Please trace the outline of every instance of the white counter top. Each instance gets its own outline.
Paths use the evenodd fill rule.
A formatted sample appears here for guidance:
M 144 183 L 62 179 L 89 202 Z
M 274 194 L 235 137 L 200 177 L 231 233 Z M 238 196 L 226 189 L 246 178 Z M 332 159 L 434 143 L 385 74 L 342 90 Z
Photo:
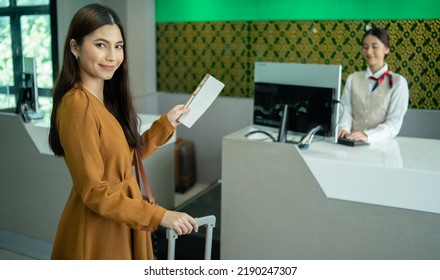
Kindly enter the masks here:
M 398 137 L 376 142 L 366 146 L 351 147 L 333 143 L 334 139 L 319 140 L 319 135 L 307 150 L 301 150 L 301 154 L 312 173 L 320 185 L 325 194 L 329 198 L 373 204 L 436 213 L 440 213 L 440 140 L 418 138 Z M 253 129 L 246 128 L 241 131 L 242 135 Z
M 413 169 L 417 170 L 426 171 L 440 172 L 440 141 L 432 139 L 413 138 L 403 137 L 396 137 L 372 143 L 369 145 L 352 147 L 332 143 L 327 140 L 313 142 L 309 149 L 302 152 L 306 160 L 311 158 L 323 160 L 349 161 L 353 164 L 368 165 L 379 167 L 395 168 L 409 170 Z
M 327 197 L 332 198 L 422 211 L 440 213 L 440 163 L 440 140 L 414 138 L 396 137 L 365 146 L 352 147 L 329 143 L 325 141 L 313 143 L 308 150 L 302 151 L 302 155 Z

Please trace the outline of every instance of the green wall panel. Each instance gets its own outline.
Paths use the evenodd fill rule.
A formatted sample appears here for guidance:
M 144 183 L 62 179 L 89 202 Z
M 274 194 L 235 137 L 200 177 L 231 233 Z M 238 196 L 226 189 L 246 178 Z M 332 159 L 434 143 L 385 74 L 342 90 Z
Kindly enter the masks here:
M 440 20 L 389 20 L 367 21 L 362 20 L 344 21 L 320 20 L 322 21 L 254 21 L 158 23 L 156 32 L 157 46 L 157 90 L 165 92 L 191 93 L 205 73 L 209 73 L 226 83 L 221 95 L 237 97 L 253 97 L 254 62 L 259 61 L 304 63 L 323 64 L 339 64 L 343 66 L 342 83 L 344 86 L 348 73 L 366 68 L 361 52 L 361 39 L 367 24 L 387 28 L 391 37 L 391 53 L 387 60 L 392 71 L 402 74 L 408 81 L 410 92 L 410 107 L 421 109 L 440 109 L 440 72 L 439 68 L 440 56 Z
M 436 0 L 355 0 L 234 0 L 158 0 L 156 4 L 156 21 L 160 23 L 171 22 L 238 21 L 290 20 L 384 20 L 419 19 L 440 19 L 440 1 Z

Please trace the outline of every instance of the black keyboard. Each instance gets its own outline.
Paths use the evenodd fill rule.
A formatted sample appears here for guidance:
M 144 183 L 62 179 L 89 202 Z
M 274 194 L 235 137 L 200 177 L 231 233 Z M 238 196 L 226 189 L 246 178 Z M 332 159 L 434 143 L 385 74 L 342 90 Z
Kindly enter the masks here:
M 339 137 L 337 143 L 340 144 L 348 146 L 355 146 L 368 145 L 369 143 L 359 140 L 352 140 L 345 138 Z

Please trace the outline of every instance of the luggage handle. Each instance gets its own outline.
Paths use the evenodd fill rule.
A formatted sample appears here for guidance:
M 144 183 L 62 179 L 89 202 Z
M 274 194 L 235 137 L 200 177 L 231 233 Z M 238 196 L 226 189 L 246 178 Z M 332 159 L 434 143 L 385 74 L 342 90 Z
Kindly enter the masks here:
M 196 218 L 197 224 L 198 222 L 199 227 L 203 226 L 206 228 L 205 251 L 205 255 L 204 253 L 205 260 L 209 260 L 211 257 L 212 246 L 213 230 L 215 226 L 216 221 L 216 217 L 214 215 L 205 216 L 200 218 Z M 168 245 L 168 260 L 175 260 L 175 241 L 178 237 L 178 235 L 174 229 L 166 229 L 166 238 L 169 240 Z

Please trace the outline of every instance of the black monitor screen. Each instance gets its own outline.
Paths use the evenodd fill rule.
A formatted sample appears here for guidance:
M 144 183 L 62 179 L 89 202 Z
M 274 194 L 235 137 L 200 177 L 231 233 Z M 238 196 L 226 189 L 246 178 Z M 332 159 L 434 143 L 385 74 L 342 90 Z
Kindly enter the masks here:
M 306 133 L 312 128 L 321 125 L 323 129 L 319 134 L 331 137 L 334 126 L 332 122 L 332 118 L 335 96 L 335 89 L 309 86 L 288 85 L 256 82 L 254 90 L 254 101 L 253 124 L 279 128 L 282 117 L 284 105 L 289 104 L 290 109 L 287 129 L 292 132 L 301 134 Z
M 27 110 L 31 110 L 35 112 L 37 111 L 37 89 L 35 85 L 34 84 L 36 79 L 35 75 L 31 74 L 23 74 L 23 85 L 20 89 L 17 99 L 16 114 L 20 114 L 24 108 L 21 107 L 25 107 Z

